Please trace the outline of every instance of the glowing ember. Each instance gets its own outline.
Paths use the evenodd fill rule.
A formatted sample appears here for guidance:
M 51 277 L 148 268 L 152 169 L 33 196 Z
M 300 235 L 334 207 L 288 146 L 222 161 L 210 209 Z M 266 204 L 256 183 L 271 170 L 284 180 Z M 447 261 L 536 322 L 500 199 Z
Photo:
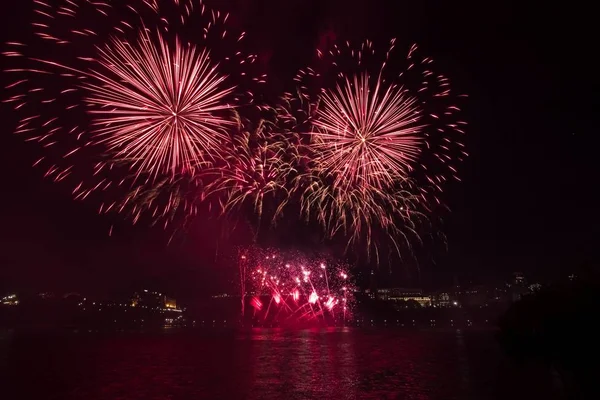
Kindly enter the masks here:
M 333 297 L 329 297 L 325 304 L 326 307 L 331 311 L 337 302 L 336 301 Z
M 256 297 L 255 297 L 251 299 L 251 305 L 257 310 L 261 310 L 262 308 L 262 302 Z

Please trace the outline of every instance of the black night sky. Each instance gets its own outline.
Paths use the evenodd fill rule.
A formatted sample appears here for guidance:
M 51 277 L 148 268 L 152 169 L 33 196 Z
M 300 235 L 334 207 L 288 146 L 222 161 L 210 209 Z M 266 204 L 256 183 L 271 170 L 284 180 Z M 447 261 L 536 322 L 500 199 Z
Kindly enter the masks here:
M 268 72 L 274 89 L 311 60 L 313 49 L 326 34 L 343 40 L 367 38 L 383 41 L 395 36 L 405 44 L 415 42 L 436 61 L 439 70 L 451 79 L 455 88 L 470 95 L 465 117 L 469 123 L 467 145 L 471 157 L 459 169 L 463 181 L 448 187 L 444 197 L 452 211 L 442 216 L 449 250 L 420 258 L 421 278 L 408 274 L 406 285 L 435 286 L 451 284 L 454 275 L 463 280 L 485 280 L 503 278 L 514 271 L 522 271 L 540 279 L 551 279 L 586 264 L 597 264 L 596 241 L 599 237 L 597 212 L 598 196 L 594 141 L 598 71 L 592 40 L 593 29 L 584 10 L 570 11 L 552 3 L 457 1 L 452 2 L 329 0 L 230 0 L 219 6 L 235 15 L 262 56 L 268 57 Z M 0 131 L 0 289 L 112 291 L 148 283 L 189 297 L 213 285 L 225 273 L 214 266 L 214 250 L 202 245 L 211 234 L 194 228 L 185 240 L 169 247 L 164 231 L 121 223 L 112 238 L 107 233 L 115 217 L 98 216 L 95 205 L 72 201 L 65 187 L 43 180 L 41 170 L 30 168 L 35 159 L 32 146 L 12 134 L 15 120 L 9 107 L 2 105 Z M 28 28 L 29 8 L 28 1 L 4 1 L 1 5 L 1 41 L 16 40 Z

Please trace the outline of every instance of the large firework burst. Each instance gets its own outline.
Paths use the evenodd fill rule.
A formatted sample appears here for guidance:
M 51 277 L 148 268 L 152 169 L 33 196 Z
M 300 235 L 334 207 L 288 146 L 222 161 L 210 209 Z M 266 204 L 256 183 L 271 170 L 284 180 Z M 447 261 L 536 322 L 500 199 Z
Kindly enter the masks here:
M 368 74 L 364 74 L 350 78 L 346 77 L 342 84 L 337 84 L 334 90 L 325 91 L 321 97 L 321 105 L 317 110 L 313 123 L 316 129 L 311 131 L 317 156 L 315 162 L 323 172 L 336 174 L 336 184 L 367 186 L 373 186 L 379 189 L 393 186 L 396 181 L 405 179 L 419 155 L 422 138 L 420 134 L 423 126 L 419 124 L 421 112 L 416 103 L 416 99 L 408 97 L 401 87 L 382 87 L 381 79 L 376 79 L 374 89 L 370 87 Z
M 220 156 L 225 136 L 224 130 L 235 124 L 234 108 L 252 103 L 254 84 L 264 83 L 265 77 L 254 74 L 255 56 L 241 50 L 245 32 L 234 34 L 228 28 L 228 14 L 210 10 L 199 0 L 144 0 L 91 2 L 87 0 L 32 1 L 34 9 L 31 35 L 21 42 L 11 41 L 4 53 L 8 62 L 6 72 L 12 76 L 4 101 L 13 105 L 19 118 L 15 132 L 24 136 L 26 140 L 40 145 L 42 152 L 33 165 L 46 167 L 45 176 L 56 181 L 64 181 L 73 184 L 73 196 L 77 199 L 92 198 L 95 192 L 102 192 L 100 211 L 121 211 L 139 220 L 141 210 L 156 217 L 173 215 L 174 208 L 182 207 L 189 211 L 201 196 L 193 189 L 195 198 L 183 199 L 182 195 L 189 192 L 187 182 L 193 182 L 192 187 L 198 186 L 197 170 L 208 167 Z
M 301 70 L 295 78 L 297 89 L 284 95 L 283 102 L 275 108 L 280 119 L 287 123 L 289 131 L 310 137 L 308 163 L 306 169 L 295 178 L 296 189 L 301 193 L 302 212 L 308 220 L 315 219 L 322 225 L 328 237 L 343 236 L 347 241 L 379 251 L 380 240 L 374 242 L 373 237 L 385 236 L 396 250 L 400 251 L 400 238 L 410 248 L 410 237 L 418 237 L 417 222 L 425 219 L 434 206 L 440 204 L 440 194 L 449 176 L 457 179 L 455 163 L 466 156 L 462 139 L 464 122 L 458 118 L 460 110 L 455 103 L 458 96 L 453 95 L 446 77 L 434 73 L 431 58 L 418 58 L 414 44 L 402 62 L 393 55 L 397 43 L 393 39 L 386 51 L 376 52 L 372 42 L 366 41 L 356 47 L 347 42 L 344 46 L 334 46 L 329 51 L 318 50 L 319 61 L 316 66 Z
M 226 101 L 234 89 L 224 84 L 226 77 L 217 72 L 217 65 L 210 62 L 208 50 L 198 50 L 192 46 L 182 46 L 178 38 L 172 49 L 161 35 L 155 40 L 145 31 L 141 31 L 137 47 L 116 39 L 99 52 L 98 62 L 103 69 L 87 72 L 93 82 L 84 84 L 89 93 L 86 99 L 94 119 L 94 134 L 98 136 L 96 140 L 107 145 L 107 151 L 113 153 L 115 158 L 131 160 L 137 174 L 144 173 L 153 176 L 161 174 L 174 176 L 182 172 L 191 170 L 206 161 L 210 161 L 217 154 L 225 136 L 224 127 L 235 124 L 229 115 L 218 113 L 234 107 Z

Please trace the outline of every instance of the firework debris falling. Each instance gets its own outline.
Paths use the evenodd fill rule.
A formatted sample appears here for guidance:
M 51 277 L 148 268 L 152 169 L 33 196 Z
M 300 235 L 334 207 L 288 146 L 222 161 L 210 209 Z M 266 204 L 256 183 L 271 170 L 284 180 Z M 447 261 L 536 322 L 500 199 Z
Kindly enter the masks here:
M 251 129 L 251 124 L 240 120 L 237 126 L 237 130 L 227 140 L 222 164 L 212 169 L 207 169 L 204 175 L 208 177 L 207 196 L 216 195 L 222 199 L 222 206 L 223 214 L 238 210 L 246 204 L 250 205 L 252 211 L 256 213 L 260 220 L 263 214 L 265 202 L 270 200 L 278 205 L 271 218 L 274 223 L 285 207 L 292 193 L 289 187 L 292 179 L 297 170 L 295 165 L 298 155 L 298 147 L 284 136 L 275 132 L 275 125 L 265 120 L 260 120 L 256 129 Z

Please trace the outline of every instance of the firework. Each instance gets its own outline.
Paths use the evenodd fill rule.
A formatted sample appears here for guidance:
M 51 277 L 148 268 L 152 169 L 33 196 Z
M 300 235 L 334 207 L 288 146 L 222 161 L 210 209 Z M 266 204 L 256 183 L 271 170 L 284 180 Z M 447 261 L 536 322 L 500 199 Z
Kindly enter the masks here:
M 272 249 L 251 248 L 242 250 L 239 257 L 240 275 L 242 282 L 242 304 L 249 303 L 255 320 L 261 323 L 265 322 L 282 324 L 311 323 L 339 321 L 347 321 L 351 316 L 355 288 L 346 265 L 321 256 L 309 256 L 295 251 L 283 252 Z
M 291 194 L 290 187 L 291 177 L 296 171 L 295 162 L 297 155 L 297 148 L 288 140 L 284 136 L 276 134 L 272 123 L 262 119 L 253 131 L 247 129 L 248 122 L 244 123 L 240 119 L 237 132 L 228 139 L 226 146 L 228 150 L 225 154 L 224 163 L 208 173 L 214 177 L 207 186 L 207 194 L 221 194 L 223 212 L 227 213 L 235 209 L 240 209 L 247 203 L 257 215 L 260 221 L 267 200 L 272 200 L 269 205 L 273 205 L 275 209 L 272 216 L 273 222 L 281 214 Z
M 406 58 L 392 57 L 397 43 L 393 39 L 386 51 L 378 52 L 369 40 L 354 48 L 348 41 L 344 46 L 318 51 L 318 65 L 300 71 L 295 78 L 297 89 L 284 95 L 283 100 L 275 109 L 279 118 L 286 123 L 289 130 L 305 137 L 308 164 L 295 180 L 295 189 L 300 193 L 303 215 L 309 220 L 317 220 L 323 227 L 328 237 L 343 236 L 349 245 L 356 244 L 378 252 L 382 236 L 400 253 L 400 247 L 410 247 L 411 237 L 418 237 L 417 226 L 440 201 L 444 183 L 450 178 L 458 179 L 455 164 L 466 156 L 462 140 L 464 122 L 459 119 L 460 108 L 454 104 L 458 98 L 450 88 L 448 79 L 434 72 L 431 58 L 418 58 L 416 46 L 411 46 Z
M 311 132 L 318 157 L 314 162 L 325 173 L 330 173 L 336 175 L 336 184 L 373 187 L 380 189 L 393 186 L 395 182 L 405 179 L 420 151 L 421 133 L 423 126 L 419 124 L 421 110 L 416 105 L 416 99 L 408 97 L 402 88 L 393 87 L 383 88 L 381 80 L 377 80 L 372 91 L 369 85 L 369 77 L 366 73 L 352 78 L 347 78 L 332 91 L 325 91 L 321 97 L 322 104 L 317 110 L 313 123 L 316 129 Z
M 225 137 L 225 127 L 235 124 L 229 115 L 219 113 L 233 108 L 226 101 L 233 91 L 232 87 L 223 85 L 226 77 L 217 73 L 217 65 L 212 65 L 207 50 L 200 51 L 193 47 L 183 47 L 178 38 L 172 50 L 161 35 L 155 40 L 145 31 L 140 34 L 137 48 L 116 39 L 99 52 L 99 63 L 104 73 L 93 71 L 88 73 L 96 83 L 83 85 L 90 92 L 86 99 L 94 119 L 94 132 L 98 142 L 106 144 L 107 149 L 115 158 L 131 160 L 137 174 L 144 173 L 152 176 L 163 175 L 175 176 L 191 170 L 215 157 Z
M 320 176 L 313 176 L 310 183 L 300 193 L 301 212 L 307 220 L 315 220 L 319 222 L 330 239 L 341 237 L 346 241 L 346 252 L 353 245 L 361 247 L 369 258 L 372 253 L 378 263 L 380 259 L 380 249 L 387 243 L 396 253 L 400 254 L 403 248 L 411 248 L 414 240 L 420 241 L 417 231 L 417 227 L 420 221 L 427 218 L 420 209 L 420 198 L 408 191 L 379 190 L 375 188 L 366 189 L 360 186 L 337 185 Z M 302 176 L 302 180 L 307 180 L 307 176 Z M 383 238 L 387 239 L 385 244 Z
M 198 215 L 202 198 L 203 184 L 199 176 L 193 175 L 184 175 L 174 180 L 169 177 L 165 177 L 160 180 L 136 185 L 121 201 L 108 204 L 102 203 L 100 212 L 106 214 L 115 209 L 120 213 L 127 209 L 134 225 L 145 215 L 148 215 L 153 224 L 161 223 L 163 228 L 176 221 L 184 225 L 189 219 Z
M 196 199 L 182 199 L 183 195 L 196 192 L 180 182 L 197 182 L 196 171 L 207 167 L 219 158 L 225 129 L 235 125 L 233 109 L 252 102 L 254 84 L 264 83 L 265 76 L 254 73 L 255 56 L 241 50 L 245 32 L 235 34 L 228 29 L 228 14 L 210 10 L 198 0 L 144 0 L 92 2 L 85 0 L 35 0 L 31 36 L 22 42 L 12 41 L 4 53 L 7 64 L 5 71 L 12 76 L 4 102 L 11 104 L 20 118 L 15 131 L 28 141 L 39 144 L 42 153 L 33 165 L 46 167 L 45 178 L 72 183 L 75 199 L 87 199 L 99 191 L 103 202 L 98 209 L 127 213 L 137 220 L 141 209 L 155 216 L 172 216 L 175 207 L 191 210 Z
M 353 184 L 373 185 L 379 188 L 409 183 L 423 193 L 443 192 L 442 186 L 449 178 L 458 180 L 456 165 L 466 157 L 463 141 L 465 123 L 460 117 L 461 109 L 456 105 L 464 95 L 456 94 L 452 89 L 448 78 L 436 72 L 432 58 L 419 56 L 418 47 L 412 44 L 404 58 L 397 54 L 397 42 L 393 39 L 385 51 L 376 51 L 372 42 L 368 40 L 355 47 L 348 42 L 343 46 L 335 46 L 329 51 L 317 51 L 325 73 L 321 74 L 312 69 L 301 70 L 295 78 L 300 86 L 308 89 L 318 84 L 312 92 L 306 89 L 301 91 L 304 103 L 311 100 L 314 105 L 309 119 L 311 135 L 315 146 L 320 150 L 331 153 L 336 148 L 342 155 L 334 162 L 322 162 L 317 166 L 335 175 L 349 175 L 354 178 Z
M 295 78 L 295 88 L 274 106 L 254 105 L 253 86 L 265 82 L 265 76 L 256 73 L 255 57 L 238 49 L 246 33 L 233 34 L 226 30 L 228 15 L 207 9 L 200 0 L 143 0 L 94 2 L 87 0 L 34 0 L 33 36 L 26 43 L 10 42 L 4 54 L 14 65 L 5 70 L 15 78 L 7 87 L 7 101 L 21 116 L 15 131 L 41 146 L 42 154 L 33 165 L 46 165 L 45 176 L 57 181 L 74 182 L 73 197 L 83 200 L 99 192 L 101 214 L 114 211 L 129 214 L 135 223 L 147 214 L 155 222 L 164 219 L 164 227 L 179 216 L 196 216 L 200 201 L 220 205 L 224 215 L 235 213 L 258 216 L 257 232 L 265 214 L 273 223 L 291 207 L 291 214 L 322 225 L 326 239 L 342 238 L 376 252 L 385 240 L 399 252 L 401 247 L 410 246 L 411 236 L 418 237 L 418 225 L 441 203 L 440 196 L 447 181 L 457 177 L 456 163 L 466 156 L 462 139 L 464 124 L 447 78 L 434 72 L 432 59 L 418 56 L 416 45 L 410 48 L 406 57 L 397 57 L 395 40 L 383 51 L 377 51 L 370 41 L 318 50 L 315 66 L 300 71 Z M 271 122 L 247 123 L 240 105 L 251 105 L 274 114 Z M 308 293 L 308 305 L 323 300 Z M 276 304 L 284 304 L 284 293 L 274 299 Z

